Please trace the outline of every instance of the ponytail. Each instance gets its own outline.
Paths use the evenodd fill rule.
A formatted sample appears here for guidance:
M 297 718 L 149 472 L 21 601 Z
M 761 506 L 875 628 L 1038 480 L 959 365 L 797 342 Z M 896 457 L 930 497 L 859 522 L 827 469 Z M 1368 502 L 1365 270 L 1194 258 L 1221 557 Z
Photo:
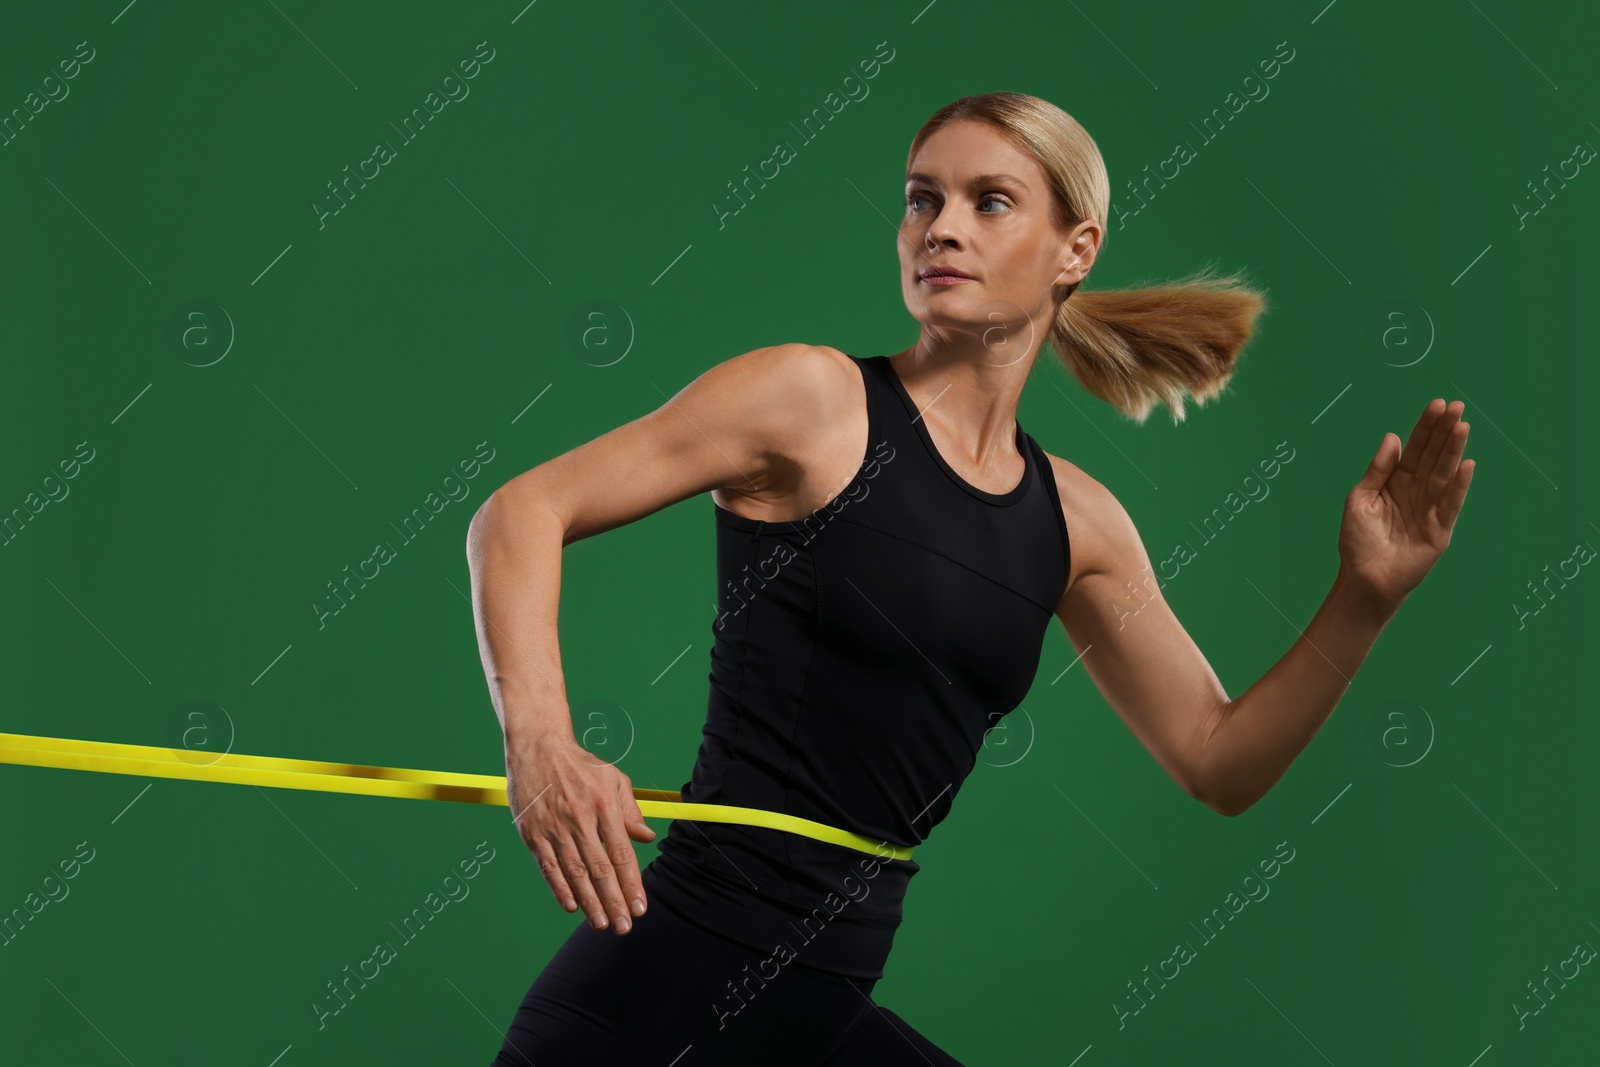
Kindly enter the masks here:
M 1142 424 L 1157 404 L 1166 404 L 1176 425 L 1185 419 L 1185 394 L 1201 406 L 1224 391 L 1265 304 L 1264 295 L 1246 283 L 1241 274 L 1217 277 L 1205 269 L 1171 284 L 1144 288 L 1075 292 L 1059 304 L 1046 341 L 1062 363 L 1085 390 Z

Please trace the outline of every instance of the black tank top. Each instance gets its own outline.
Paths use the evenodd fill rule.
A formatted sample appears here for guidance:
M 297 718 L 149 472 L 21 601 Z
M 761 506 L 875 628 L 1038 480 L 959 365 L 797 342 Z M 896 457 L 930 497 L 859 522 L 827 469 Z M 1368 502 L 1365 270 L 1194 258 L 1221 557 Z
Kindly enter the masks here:
M 869 423 L 868 454 L 848 488 L 806 518 L 779 523 L 745 518 L 714 504 L 719 601 L 713 627 L 708 714 L 691 780 L 680 788 L 684 801 L 745 806 L 792 814 L 903 846 L 917 846 L 947 814 L 990 728 L 1022 701 L 1034 681 L 1044 638 L 1069 576 L 1069 544 L 1050 462 L 1018 423 L 1017 445 L 1027 465 L 1018 485 L 1003 494 L 984 491 L 963 480 L 942 457 L 887 356 L 853 358 L 864 376 Z M 872 854 L 775 829 L 679 819 L 671 823 L 647 872 L 647 890 L 683 916 L 773 958 L 856 977 L 881 978 L 916 862 Z

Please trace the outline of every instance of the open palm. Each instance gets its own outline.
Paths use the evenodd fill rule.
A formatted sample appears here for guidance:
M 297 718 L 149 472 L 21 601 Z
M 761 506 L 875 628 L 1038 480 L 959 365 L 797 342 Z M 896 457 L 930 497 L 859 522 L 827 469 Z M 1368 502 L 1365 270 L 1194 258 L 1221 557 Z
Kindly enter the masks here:
M 1461 461 L 1470 426 L 1462 420 L 1464 402 L 1435 399 L 1426 406 L 1401 450 L 1398 435 L 1386 434 L 1365 474 L 1347 496 L 1338 543 L 1342 569 L 1386 601 L 1398 604 L 1422 581 L 1447 546 L 1470 485 L 1476 461 Z

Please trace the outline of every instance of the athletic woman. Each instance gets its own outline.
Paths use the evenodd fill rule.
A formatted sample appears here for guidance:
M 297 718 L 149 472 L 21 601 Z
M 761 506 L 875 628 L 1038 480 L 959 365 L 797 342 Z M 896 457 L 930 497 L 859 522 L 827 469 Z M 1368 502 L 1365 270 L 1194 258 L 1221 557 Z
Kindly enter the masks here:
M 917 845 L 946 816 L 988 730 L 1028 693 L 1051 617 L 1059 620 L 1106 701 L 1182 790 L 1222 815 L 1239 815 L 1269 791 L 1330 715 L 1382 629 L 1445 549 L 1472 477 L 1462 403 L 1429 402 L 1405 442 L 1389 433 L 1344 503 L 1336 580 L 1301 637 L 1250 689 L 1232 699 L 1161 596 L 1134 523 L 1108 490 L 1069 461 L 1044 453 L 1016 419 L 1020 394 L 1046 342 L 1085 389 L 1141 423 L 1159 402 L 1181 421 L 1186 395 L 1203 404 L 1225 386 L 1265 302 L 1235 276 L 1129 291 L 1078 291 L 1106 237 L 1110 184 L 1096 144 L 1071 116 L 1037 97 L 999 91 L 960 99 L 933 114 L 911 143 L 897 246 L 904 303 L 921 326 L 915 345 L 889 356 L 859 357 L 824 346 L 784 343 L 713 365 L 658 410 L 539 465 L 500 487 L 476 514 L 467 539 L 479 647 L 503 736 L 513 822 L 559 904 L 585 916 L 529 988 L 494 1064 L 811 1065 L 957 1064 L 898 1014 L 873 1000 L 917 863 L 892 851 Z M 719 590 L 703 743 L 681 799 L 787 813 L 887 843 L 877 854 L 776 828 L 677 818 L 642 872 L 630 841 L 653 842 L 625 772 L 590 756 L 574 739 L 556 638 L 561 548 L 709 490 L 713 498 Z M 793 264 L 824 270 L 827 251 L 800 248 Z M 1129 588 L 1143 604 L 1130 619 Z

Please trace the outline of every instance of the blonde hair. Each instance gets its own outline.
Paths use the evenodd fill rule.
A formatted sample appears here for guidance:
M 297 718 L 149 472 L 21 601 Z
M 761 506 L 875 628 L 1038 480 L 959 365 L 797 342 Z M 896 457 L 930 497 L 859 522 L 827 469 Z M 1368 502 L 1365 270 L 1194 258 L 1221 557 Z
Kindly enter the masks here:
M 1265 304 L 1264 294 L 1248 284 L 1241 273 L 1215 277 L 1208 267 L 1169 284 L 1132 289 L 1077 292 L 1082 282 L 1064 288 L 1046 341 L 1075 379 L 1090 393 L 1142 424 L 1158 402 L 1168 406 L 1175 424 L 1183 420 L 1186 393 L 1200 405 L 1222 392 Z M 1100 223 L 1104 242 L 1110 205 L 1110 184 L 1099 148 L 1082 125 L 1059 107 L 1035 96 L 1013 92 L 993 92 L 959 98 L 930 116 L 912 140 L 906 170 L 929 135 L 957 119 L 983 122 L 1002 133 L 1037 162 L 1051 183 L 1051 220 L 1062 234 L 1089 217 Z

